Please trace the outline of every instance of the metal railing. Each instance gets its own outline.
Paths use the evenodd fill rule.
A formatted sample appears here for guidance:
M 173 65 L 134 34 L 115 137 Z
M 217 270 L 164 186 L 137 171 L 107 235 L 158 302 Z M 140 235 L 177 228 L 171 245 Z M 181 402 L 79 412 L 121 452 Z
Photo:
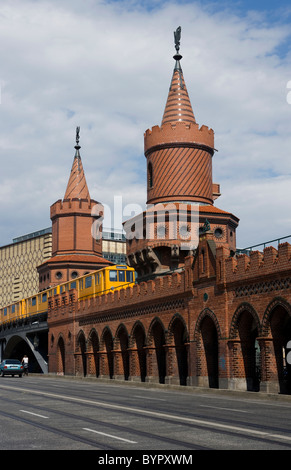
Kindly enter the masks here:
M 276 241 L 277 247 L 283 240 L 287 240 L 289 238 L 291 241 L 291 235 L 289 235 L 287 236 L 271 240 L 258 244 L 254 245 L 241 249 L 236 249 L 235 255 L 236 254 L 247 254 L 254 250 L 253 249 L 257 248 L 262 247 L 262 250 L 266 248 L 268 246 L 275 246 L 271 244 L 274 244 Z

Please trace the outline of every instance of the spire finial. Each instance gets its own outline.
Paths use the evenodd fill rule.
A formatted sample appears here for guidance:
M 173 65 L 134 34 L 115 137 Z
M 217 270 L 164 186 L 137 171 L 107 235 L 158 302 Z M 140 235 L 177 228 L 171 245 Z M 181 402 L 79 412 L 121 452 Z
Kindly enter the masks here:
M 178 54 L 179 52 L 180 47 L 181 31 L 181 27 L 179 26 L 174 33 L 175 47 Z
M 79 141 L 80 127 L 76 127 L 76 141 L 77 147 L 79 145 Z
M 80 127 L 76 127 L 76 144 L 74 148 L 76 149 L 76 152 L 75 157 L 80 157 L 79 151 L 81 147 L 79 145 L 80 131 Z
M 176 53 L 173 57 L 176 61 L 179 61 L 182 57 L 179 52 L 180 48 L 181 30 L 181 26 L 179 26 L 174 33 L 174 37 Z

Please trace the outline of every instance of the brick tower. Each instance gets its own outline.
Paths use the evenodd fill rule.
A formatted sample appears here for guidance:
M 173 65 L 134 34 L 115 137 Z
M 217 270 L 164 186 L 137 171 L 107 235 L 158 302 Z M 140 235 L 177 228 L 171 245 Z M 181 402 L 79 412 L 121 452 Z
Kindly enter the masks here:
M 147 211 L 124 224 L 127 238 L 127 254 L 129 264 L 135 268 L 140 279 L 146 279 L 152 275 L 183 267 L 185 256 L 197 248 L 200 233 L 210 232 L 216 244 L 226 244 L 235 250 L 235 236 L 238 220 L 235 216 L 214 206 L 214 202 L 220 195 L 220 188 L 218 184 L 214 184 L 212 178 L 212 159 L 214 152 L 214 132 L 205 125 L 198 127 L 187 90 L 181 65 L 180 44 L 181 27 L 174 33 L 176 53 L 173 57 L 175 64 L 161 126 L 155 126 L 145 132 L 144 139 L 144 149 L 147 165 Z
M 52 256 L 49 260 L 38 267 L 39 279 L 39 288 L 42 290 L 80 276 L 86 273 L 111 264 L 113 264 L 102 257 L 102 227 L 100 223 L 100 231 L 98 237 L 92 237 L 92 224 L 95 218 L 92 215 L 92 210 L 95 205 L 98 204 L 98 213 L 101 213 L 100 209 L 101 205 L 90 197 L 80 154 L 79 137 L 79 128 L 77 128 L 76 139 L 75 154 L 68 183 L 63 200 L 56 201 L 50 208 L 50 215 L 52 222 Z

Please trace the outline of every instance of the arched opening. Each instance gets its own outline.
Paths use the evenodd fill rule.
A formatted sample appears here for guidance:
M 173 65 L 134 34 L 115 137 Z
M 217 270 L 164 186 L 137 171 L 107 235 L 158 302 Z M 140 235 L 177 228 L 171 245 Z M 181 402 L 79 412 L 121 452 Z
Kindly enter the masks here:
M 6 359 L 10 358 L 17 359 L 21 361 L 24 355 L 27 355 L 29 359 L 29 372 L 40 373 L 41 369 L 31 349 L 26 341 L 20 336 L 16 335 L 9 339 L 6 345 L 5 349 L 3 353 L 3 358 Z
M 121 353 L 122 364 L 124 379 L 128 381 L 129 375 L 129 364 L 128 343 L 128 334 L 126 328 L 123 326 L 121 326 L 118 331 L 117 336 L 119 340 L 120 347 Z
M 103 373 L 104 373 L 110 377 L 110 379 L 112 379 L 114 374 L 113 353 L 113 339 L 112 334 L 109 328 L 106 328 L 106 329 L 103 334 L 103 341 L 105 349 L 106 355 L 106 361 L 104 365 L 105 369 Z
M 145 347 L 146 341 L 146 337 L 145 332 L 143 327 L 139 322 L 134 328 L 132 335 L 134 339 L 137 350 L 137 369 L 139 369 L 135 371 L 136 375 L 140 375 L 141 382 L 145 382 L 146 376 L 147 376 L 146 357 Z
M 99 341 L 97 333 L 94 329 L 89 336 L 88 347 L 89 348 L 91 353 L 90 368 L 89 373 L 94 376 L 99 377 L 100 373 L 100 364 L 99 345 Z
M 273 339 L 273 343 L 275 359 L 277 370 L 278 380 L 280 393 L 291 394 L 291 365 L 289 360 L 287 360 L 288 355 L 288 351 L 290 351 L 290 344 L 288 345 L 291 339 L 291 318 L 288 312 L 283 305 L 277 305 L 272 311 L 270 315 L 270 327 Z
M 65 375 L 65 346 L 64 341 L 62 337 L 60 337 L 58 341 L 57 350 L 57 373 Z
M 77 349 L 80 355 L 80 364 L 81 370 L 78 371 L 79 373 L 85 377 L 87 374 L 87 369 L 86 350 L 86 343 L 85 336 L 83 332 L 81 332 L 78 337 L 77 342 Z
M 240 341 L 240 345 L 242 360 L 242 373 L 246 381 L 246 389 L 249 391 L 258 391 L 260 386 L 260 352 L 258 343 L 256 339 L 258 335 L 258 328 L 252 313 L 248 311 L 242 311 L 238 319 L 237 328 Z
M 165 334 L 164 329 L 162 325 L 159 321 L 155 321 L 152 327 L 152 335 L 155 347 L 157 365 L 157 369 L 159 379 L 159 383 L 165 383 L 166 369 L 166 364 L 165 347 L 164 349 L 165 341 Z
M 183 321 L 179 318 L 175 318 L 171 326 L 171 333 L 172 331 L 174 341 L 176 356 L 178 370 L 180 385 L 187 385 L 188 369 L 188 356 L 186 344 L 185 344 L 188 340 L 188 335 L 186 327 Z
M 216 327 L 211 317 L 207 315 L 202 319 L 200 326 L 201 337 L 202 357 L 202 374 L 206 374 L 208 377 L 208 382 L 209 388 L 218 388 L 219 384 L 218 375 L 218 336 Z

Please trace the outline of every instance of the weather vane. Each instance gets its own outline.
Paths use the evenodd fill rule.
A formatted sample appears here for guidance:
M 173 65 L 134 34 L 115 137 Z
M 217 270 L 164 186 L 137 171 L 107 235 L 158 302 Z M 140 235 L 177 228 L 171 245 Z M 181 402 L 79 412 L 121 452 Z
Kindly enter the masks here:
M 174 33 L 175 47 L 178 55 L 180 47 L 181 31 L 181 26 L 179 26 Z
M 179 26 L 174 33 L 174 37 L 176 53 L 173 57 L 176 61 L 174 71 L 178 71 L 180 79 L 180 85 L 182 89 L 184 89 L 184 85 L 182 77 L 182 71 L 180 63 L 180 61 L 182 58 L 182 56 L 179 51 L 180 49 L 181 30 L 181 26 Z
M 76 127 L 76 140 L 77 146 L 79 143 L 79 137 L 80 131 L 80 127 Z

